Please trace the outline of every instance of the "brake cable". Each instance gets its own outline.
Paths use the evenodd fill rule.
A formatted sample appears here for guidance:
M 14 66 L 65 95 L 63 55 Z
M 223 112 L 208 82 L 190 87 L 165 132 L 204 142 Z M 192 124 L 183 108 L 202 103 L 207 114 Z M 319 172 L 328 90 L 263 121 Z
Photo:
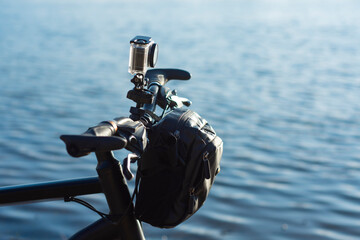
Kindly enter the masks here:
M 75 197 L 70 196 L 66 196 L 65 198 L 64 196 L 64 201 L 67 202 L 75 202 L 80 204 L 84 206 L 93 211 L 99 215 L 103 218 L 110 219 L 110 215 L 97 210 L 96 208 L 89 203 L 85 201 Z
M 75 202 L 80 204 L 84 206 L 98 214 L 99 216 L 103 218 L 111 221 L 116 220 L 116 217 L 120 216 L 119 220 L 117 220 L 117 222 L 121 222 L 123 218 L 129 210 L 132 203 L 132 201 L 129 204 L 125 211 L 122 215 L 107 214 L 97 210 L 96 208 L 89 203 L 85 201 L 75 197 L 71 196 L 66 196 L 68 197 L 64 197 L 64 201 L 67 202 Z M 134 196 L 132 196 L 132 200 L 133 199 Z

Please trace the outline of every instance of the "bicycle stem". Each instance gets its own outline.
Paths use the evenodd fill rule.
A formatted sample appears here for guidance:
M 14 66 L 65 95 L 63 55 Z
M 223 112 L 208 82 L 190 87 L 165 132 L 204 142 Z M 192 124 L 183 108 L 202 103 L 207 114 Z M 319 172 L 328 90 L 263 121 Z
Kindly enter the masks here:
M 98 173 L 99 179 L 101 185 L 109 207 L 110 215 L 115 217 L 111 220 L 119 227 L 118 231 L 123 239 L 136 240 L 145 240 L 142 229 L 139 222 L 135 217 L 133 211 L 133 206 L 130 193 L 122 169 L 121 164 L 116 160 L 111 152 L 97 152 L 96 155 L 98 162 L 97 168 L 96 169 Z

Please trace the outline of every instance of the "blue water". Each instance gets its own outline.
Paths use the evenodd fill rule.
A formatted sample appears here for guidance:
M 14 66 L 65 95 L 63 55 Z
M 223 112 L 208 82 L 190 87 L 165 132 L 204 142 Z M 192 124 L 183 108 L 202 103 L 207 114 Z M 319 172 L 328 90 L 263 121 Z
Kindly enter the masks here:
M 151 36 L 160 44 L 159 67 L 174 67 L 186 69 L 193 74 L 190 82 L 173 82 L 168 86 L 178 89 L 178 94 L 193 100 L 192 108 L 209 121 L 224 141 L 224 152 L 221 171 L 203 208 L 187 221 L 174 229 L 166 230 L 158 229 L 144 224 L 146 239 L 360 239 L 360 2 L 354 0 L 322 1 L 318 0 L 290 1 L 281 0 L 223 1 L 188 0 L 178 1 L 99 1 L 18 0 L 14 1 L 0 1 L 0 186 L 30 183 L 95 175 L 96 161 L 94 155 L 76 160 L 68 156 L 59 138 L 61 134 L 80 133 L 101 121 L 128 115 L 129 107 L 134 104 L 124 96 L 132 86 L 127 72 L 129 40 L 139 34 Z M 78 204 L 54 201 L 0 208 L 0 239 L 66 239 L 78 230 L 95 220 L 99 217 Z M 85 198 L 101 210 L 106 211 L 105 201 L 101 195 L 93 195 Z M 120 159 L 126 155 L 125 151 L 115 154 Z

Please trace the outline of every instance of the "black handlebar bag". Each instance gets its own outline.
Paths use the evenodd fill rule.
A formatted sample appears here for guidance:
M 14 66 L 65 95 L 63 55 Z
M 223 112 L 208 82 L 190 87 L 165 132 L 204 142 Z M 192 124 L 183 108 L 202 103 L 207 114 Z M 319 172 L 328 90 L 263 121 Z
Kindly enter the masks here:
M 220 162 L 223 150 L 223 143 L 220 137 L 217 136 L 214 130 L 207 121 L 191 110 L 185 109 L 175 109 L 164 117 L 160 122 L 155 125 L 148 131 L 149 143 L 138 164 L 136 189 L 135 214 L 140 221 L 146 222 L 154 226 L 164 228 L 171 228 L 176 226 L 184 221 L 194 214 L 203 204 L 207 197 L 216 176 L 220 170 Z

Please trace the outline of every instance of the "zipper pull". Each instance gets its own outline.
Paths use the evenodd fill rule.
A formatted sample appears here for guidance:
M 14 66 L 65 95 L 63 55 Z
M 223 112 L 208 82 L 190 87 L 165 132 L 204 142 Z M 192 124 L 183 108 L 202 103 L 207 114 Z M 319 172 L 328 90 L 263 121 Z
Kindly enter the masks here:
M 198 196 L 195 195 L 195 188 L 190 188 L 189 198 L 188 207 L 188 214 L 192 214 L 196 212 L 197 211 L 199 207 Z
M 203 158 L 204 174 L 206 179 L 210 179 L 211 175 L 210 177 L 210 164 L 208 159 L 209 153 L 206 151 L 205 153 L 204 151 Z
M 176 144 L 176 148 L 175 150 L 177 155 L 177 159 L 178 159 L 184 167 L 186 164 L 182 157 L 180 156 L 178 152 L 179 152 L 178 149 L 178 141 L 180 138 L 180 131 L 178 130 L 177 129 L 174 133 L 174 135 L 176 138 L 177 139 Z
M 180 137 L 180 131 L 178 130 L 177 129 L 174 133 L 174 135 L 176 138 L 177 139 L 181 138 Z
M 169 150 L 172 157 L 169 159 L 173 160 L 171 163 L 173 167 L 177 166 L 179 160 L 184 167 L 186 164 L 184 160 L 183 160 L 179 154 L 178 146 L 178 142 L 180 138 L 180 132 L 181 131 L 177 130 L 173 133 L 170 133 L 170 134 L 172 138 L 172 142 L 171 146 Z

